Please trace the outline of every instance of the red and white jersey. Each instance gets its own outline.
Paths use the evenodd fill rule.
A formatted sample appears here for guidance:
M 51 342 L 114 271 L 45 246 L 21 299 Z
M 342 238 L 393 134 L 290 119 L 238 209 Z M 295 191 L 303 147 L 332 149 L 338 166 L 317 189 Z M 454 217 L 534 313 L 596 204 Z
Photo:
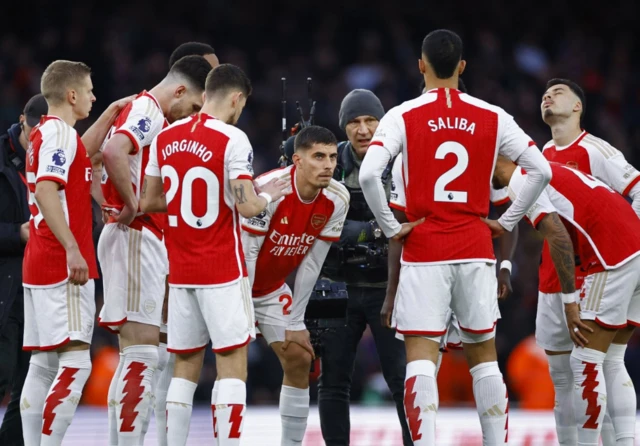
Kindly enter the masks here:
M 623 154 L 605 141 L 584 131 L 575 140 L 565 147 L 557 147 L 552 140 L 545 145 L 542 152 L 546 159 L 563 164 L 593 176 L 624 196 L 628 195 L 629 191 L 640 181 L 640 172 L 627 162 Z M 542 259 L 539 270 L 539 290 L 544 293 L 557 293 L 561 292 L 561 286 L 551 258 L 548 245 L 545 240 L 542 252 Z M 575 236 L 574 243 L 581 244 L 587 249 L 589 242 L 579 235 Z M 586 263 L 586 259 L 581 259 L 581 267 L 585 269 L 594 267 Z
M 125 134 L 131 141 L 134 147 L 129 156 L 129 163 L 132 186 L 137 198 L 140 199 L 140 190 L 144 179 L 145 169 L 149 159 L 149 147 L 152 141 L 162 129 L 168 125 L 158 101 L 154 96 L 144 90 L 130 103 L 125 106 L 120 112 L 108 134 L 103 147 L 114 134 Z M 129 227 L 140 230 L 145 227 L 152 231 L 158 238 L 162 239 L 162 233 L 164 225 L 162 214 L 150 214 L 146 215 L 139 212 Z M 124 203 L 114 186 L 109 179 L 106 169 L 103 169 L 102 188 L 105 200 L 102 208 L 109 209 L 114 209 L 119 211 L 124 207 Z
M 261 186 L 276 177 L 291 181 L 293 193 L 269 204 L 264 212 L 250 219 L 243 219 L 242 229 L 252 234 L 265 237 L 257 258 L 252 294 L 258 298 L 276 290 L 285 283 L 286 277 L 296 269 L 317 239 L 333 242 L 339 240 L 349 206 L 350 194 L 343 185 L 332 179 L 328 187 L 321 190 L 313 201 L 307 203 L 301 199 L 296 188 L 296 170 L 294 165 L 282 169 L 278 169 L 261 176 L 257 180 Z
M 392 177 L 390 197 L 390 207 L 404 212 L 406 208 L 406 199 L 405 188 L 403 180 L 402 153 L 400 153 L 396 158 L 392 167 Z M 509 202 L 510 200 L 508 189 L 507 187 L 497 190 L 492 187 L 490 191 L 490 202 L 495 206 L 500 206 Z
M 53 181 L 59 184 L 58 195 L 69 227 L 89 268 L 89 279 L 99 278 L 92 234 L 92 204 L 90 191 L 92 180 L 92 165 L 85 148 L 75 129 L 56 116 L 49 115 L 42 118 L 38 126 L 33 129 L 27 154 L 26 173 L 29 191 L 29 206 L 31 214 L 29 240 L 25 249 L 23 268 L 23 284 L 28 287 L 51 287 L 65 282 L 68 278 L 66 251 L 54 235 L 40 211 L 35 198 L 36 184 L 41 181 Z
M 429 91 L 415 99 L 404 103 L 390 110 L 382 119 L 373 138 L 370 150 L 388 150 L 392 158 L 401 151 L 403 155 L 403 176 L 406 195 L 406 212 L 409 222 L 426 217 L 425 222 L 415 227 L 407 237 L 403 247 L 403 262 L 415 264 L 435 264 L 477 261 L 495 261 L 490 229 L 479 218 L 488 216 L 492 176 L 498 152 L 515 161 L 533 142 L 504 110 L 456 90 L 442 88 Z
M 151 144 L 149 162 L 146 168 L 146 175 L 162 177 L 167 205 L 167 225 L 164 232 L 169 261 L 169 283 L 174 286 L 200 288 L 227 285 L 247 276 L 240 235 L 240 217 L 236 209 L 230 180 L 242 179 L 253 180 L 252 162 L 253 154 L 251 145 L 245 133 L 239 129 L 204 113 L 200 113 L 178 121 L 159 133 Z
M 618 268 L 640 254 L 640 221 L 625 199 L 604 183 L 587 174 L 558 163 L 550 163 L 553 175 L 551 182 L 528 212 L 527 217 L 535 228 L 545 215 L 555 212 L 585 237 L 589 244 L 588 250 L 581 243 L 573 248 L 584 262 L 600 266 L 600 270 L 608 270 Z M 509 194 L 513 197 L 520 191 L 525 181 L 523 172 L 519 167 L 514 173 L 509 185 Z

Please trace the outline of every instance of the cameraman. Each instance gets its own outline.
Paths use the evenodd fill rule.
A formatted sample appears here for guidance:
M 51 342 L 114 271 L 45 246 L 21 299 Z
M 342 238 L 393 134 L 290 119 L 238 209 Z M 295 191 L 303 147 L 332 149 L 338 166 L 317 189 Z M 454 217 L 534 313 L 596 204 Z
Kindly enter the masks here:
M 352 91 L 343 99 L 339 114 L 339 126 L 346 132 L 348 140 L 338 145 L 338 162 L 333 177 L 345 185 L 351 196 L 350 206 L 339 242 L 333 244 L 323 268 L 322 275 L 332 280 L 347 283 L 348 293 L 347 326 L 322 335 L 322 372 L 319 379 L 318 400 L 322 433 L 327 446 L 349 445 L 350 431 L 349 407 L 351 382 L 356 350 L 367 324 L 372 332 L 380 360 L 383 375 L 393 395 L 402 429 L 404 446 L 412 445 L 404 413 L 403 402 L 406 357 L 403 343 L 394 337 L 394 332 L 381 326 L 380 315 L 386 292 L 388 242 L 377 225 L 373 214 L 368 207 L 358 182 L 359 168 L 384 111 L 382 104 L 375 94 L 368 90 L 358 89 Z M 388 199 L 391 185 L 390 165 L 383 178 Z

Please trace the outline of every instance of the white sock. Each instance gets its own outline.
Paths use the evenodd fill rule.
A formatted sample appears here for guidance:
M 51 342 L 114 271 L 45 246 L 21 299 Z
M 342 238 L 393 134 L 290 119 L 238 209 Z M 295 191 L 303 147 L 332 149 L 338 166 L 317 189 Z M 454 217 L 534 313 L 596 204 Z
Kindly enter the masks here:
M 158 370 L 156 374 L 158 378 L 155 387 L 155 402 L 154 411 L 156 423 L 157 441 L 159 446 L 167 446 L 167 394 L 172 378 L 175 362 L 175 354 L 170 354 L 166 349 L 166 344 L 160 344 L 159 351 L 159 355 L 161 361 L 165 361 L 162 371 Z
M 497 362 L 487 362 L 478 364 L 470 370 L 473 380 L 473 388 L 476 405 L 480 420 L 483 436 L 483 446 L 506 445 L 508 440 L 508 397 L 505 383 Z
M 574 347 L 570 360 L 574 378 L 574 405 L 577 425 L 578 439 L 578 445 L 598 445 L 602 423 L 606 409 L 606 400 L 607 394 L 603 366 L 605 354 L 594 349 Z
M 192 410 L 193 396 L 197 387 L 197 384 L 182 378 L 173 378 L 168 389 L 167 400 L 167 428 L 166 432 L 168 444 L 172 446 L 182 446 L 186 445 L 189 429 Z
M 555 403 L 554 412 L 557 436 L 560 446 L 574 446 L 577 442 L 577 428 L 574 407 L 574 393 L 573 389 L 574 383 L 570 360 L 570 354 L 564 354 L 562 355 L 548 355 L 549 369 L 555 392 Z
M 218 435 L 217 420 L 215 404 L 216 404 L 218 392 L 218 385 L 219 381 L 217 380 L 216 380 L 213 387 L 212 392 L 211 407 L 212 411 L 213 423 L 214 438 L 216 439 L 216 444 L 218 443 L 217 440 Z
M 612 421 L 609 415 L 609 410 L 608 406 L 606 411 L 603 420 L 601 432 L 601 438 L 603 446 L 617 446 L 616 435 Z
M 58 354 L 59 364 L 59 369 L 53 384 L 47 396 L 43 412 L 43 418 L 41 446 L 60 446 L 74 415 L 82 395 L 82 391 L 91 371 L 91 363 L 90 350 L 69 351 Z
M 635 445 L 636 401 L 636 395 L 633 383 L 629 375 L 624 362 L 624 358 L 627 346 L 619 344 L 611 344 L 608 350 L 603 363 L 603 370 L 606 384 L 607 394 L 607 412 L 610 416 L 615 432 L 617 442 L 616 446 Z
M 435 423 L 439 402 L 437 386 L 435 378 L 436 365 L 432 362 L 427 360 L 410 361 L 407 365 L 406 370 L 404 401 L 405 412 L 411 436 L 415 446 L 431 446 L 435 444 Z
M 43 420 L 42 415 L 46 397 L 54 381 L 58 371 L 59 366 L 57 353 L 53 352 L 45 352 L 33 351 L 31 355 L 30 364 L 21 395 L 21 402 L 20 406 L 23 434 L 23 438 L 25 446 L 40 446 Z
M 228 378 L 219 380 L 217 397 L 215 407 L 218 431 L 218 446 L 239 446 L 246 406 L 246 385 L 241 379 L 230 379 Z
M 109 441 L 109 446 L 118 446 L 118 424 L 116 415 L 118 402 L 117 397 L 117 384 L 123 367 L 124 361 L 122 353 L 119 353 L 119 362 L 111 381 L 108 392 L 108 419 Z
M 118 446 L 137 446 L 141 443 L 142 428 L 149 413 L 149 408 L 153 399 L 152 384 L 153 377 L 158 361 L 158 348 L 153 345 L 135 345 L 123 349 L 123 367 L 118 380 L 116 398 L 119 403 L 116 407 L 116 414 L 118 425 Z
M 279 405 L 282 427 L 281 446 L 292 446 L 301 445 L 305 434 L 309 412 L 309 403 L 310 399 L 309 392 L 309 388 L 303 389 L 282 385 L 281 389 Z

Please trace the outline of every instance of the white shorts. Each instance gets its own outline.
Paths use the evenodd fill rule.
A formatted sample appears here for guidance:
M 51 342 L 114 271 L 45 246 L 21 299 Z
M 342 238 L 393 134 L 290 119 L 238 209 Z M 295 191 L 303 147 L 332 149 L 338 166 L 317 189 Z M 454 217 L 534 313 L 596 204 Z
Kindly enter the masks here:
M 606 328 L 618 329 L 623 328 L 629 324 L 640 327 L 640 255 L 622 266 L 615 269 L 588 275 L 585 279 L 580 292 L 581 300 L 581 318 L 585 320 L 593 320 L 600 325 Z
M 562 297 L 560 293 L 545 293 L 539 292 L 538 297 L 535 334 L 536 342 L 543 349 L 554 352 L 562 352 L 571 351 L 574 345 L 572 341 L 568 330 Z
M 156 237 L 153 232 L 145 228 L 140 231 L 113 223 L 105 226 L 101 234 L 98 245 L 98 257 L 103 274 L 104 303 L 99 318 L 99 325 L 116 332 L 127 320 L 160 327 L 161 323 L 163 301 L 165 293 L 165 281 L 168 268 L 167 252 L 163 242 Z
M 290 309 L 292 302 L 292 293 L 288 285 L 285 283 L 278 289 L 264 296 L 252 299 L 254 307 L 257 328 L 268 344 L 275 342 L 283 342 L 285 339 L 285 333 L 290 317 Z
M 43 351 L 54 350 L 71 341 L 79 341 L 90 344 L 92 339 L 96 309 L 94 287 L 94 280 L 89 280 L 84 286 L 72 285 L 68 282 L 51 288 L 34 288 L 24 287 L 24 329 L 23 350 L 39 350 Z
M 461 342 L 470 343 L 483 342 L 493 337 L 497 320 L 500 316 L 497 297 L 497 282 L 494 265 L 483 262 L 472 262 L 468 263 L 433 265 L 402 265 L 397 295 L 394 310 L 396 329 L 399 334 L 428 337 L 439 342 L 448 331 L 451 318 L 450 311 L 455 313 L 459 324 Z
M 245 345 L 255 338 L 255 320 L 251 297 L 250 286 L 247 277 L 230 285 L 211 288 L 179 288 L 171 285 L 169 295 L 168 348 L 169 352 L 181 354 L 193 353 L 206 347 L 211 339 L 214 353 L 221 353 L 241 347 Z

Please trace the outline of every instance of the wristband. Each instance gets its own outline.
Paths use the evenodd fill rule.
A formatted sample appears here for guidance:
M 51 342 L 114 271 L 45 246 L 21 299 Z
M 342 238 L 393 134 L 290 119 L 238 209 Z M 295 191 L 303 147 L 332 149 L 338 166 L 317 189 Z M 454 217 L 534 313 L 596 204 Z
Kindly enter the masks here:
M 267 202 L 266 206 L 267 206 L 273 201 L 271 196 L 267 193 L 266 192 L 262 192 L 257 195 L 260 197 L 264 197 Z
M 569 304 L 576 303 L 575 292 L 573 293 L 561 293 L 562 302 L 565 304 Z
M 512 268 L 512 262 L 508 260 L 503 260 L 500 264 L 500 269 L 507 269 L 511 274 Z

